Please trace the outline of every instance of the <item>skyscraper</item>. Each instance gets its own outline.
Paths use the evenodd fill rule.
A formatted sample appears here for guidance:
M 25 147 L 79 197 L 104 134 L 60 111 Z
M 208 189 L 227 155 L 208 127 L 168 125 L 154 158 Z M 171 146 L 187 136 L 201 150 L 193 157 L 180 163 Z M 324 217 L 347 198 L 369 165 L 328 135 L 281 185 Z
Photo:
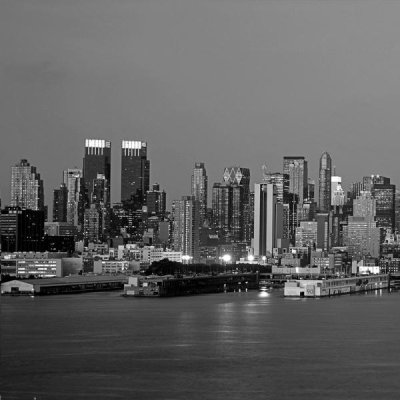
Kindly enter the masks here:
M 199 258 L 199 221 L 198 204 L 194 197 L 195 196 L 183 196 L 181 200 L 174 201 L 172 206 L 173 222 L 173 244 L 174 250 L 183 252 L 181 253 L 186 256 L 192 257 L 193 262 L 198 262 Z
M 289 175 L 289 192 L 298 195 L 299 203 L 303 203 L 308 195 L 308 164 L 304 157 L 292 156 L 285 156 L 283 160 L 283 173 Z
M 67 189 L 67 222 L 75 226 L 83 226 L 84 214 L 83 194 L 84 190 L 82 169 L 76 168 L 68 169 L 63 171 L 63 182 Z
M 331 187 L 332 165 L 332 161 L 328 152 L 324 152 L 320 158 L 319 171 L 319 208 L 320 212 L 329 212 L 331 204 Z
M 147 191 L 150 189 L 150 162 L 147 158 L 147 143 L 140 141 L 123 140 L 121 146 L 121 202 L 128 201 L 135 197 L 143 205 L 145 204 Z
M 207 207 L 208 185 L 208 180 L 206 170 L 203 162 L 196 162 L 194 167 L 192 176 L 191 181 L 191 193 L 199 203 L 200 226 L 202 226 L 207 216 Z
M 40 210 L 44 210 L 44 195 L 43 182 L 35 167 L 30 165 L 26 159 L 22 159 L 19 163 L 12 167 L 11 174 L 11 207 L 20 207 L 21 209 Z
M 86 208 L 91 202 L 95 181 L 97 179 L 99 174 L 103 175 L 106 182 L 106 187 L 105 189 L 108 193 L 106 206 L 110 205 L 111 170 L 111 142 L 107 140 L 97 139 L 85 139 L 85 153 L 83 161 L 83 175 L 85 191 L 85 198 Z
M 153 215 L 161 217 L 164 217 L 166 213 L 166 192 L 160 190 L 160 185 L 157 183 L 153 185 L 152 190 L 147 192 L 146 199 L 147 211 L 149 215 Z
M 67 209 L 68 191 L 65 183 L 61 184 L 59 189 L 54 189 L 53 194 L 53 222 L 67 222 Z
M 274 248 L 278 248 L 278 239 L 281 239 L 283 234 L 283 220 L 282 203 L 277 203 L 276 194 L 276 190 L 273 184 L 255 184 L 254 197 L 254 255 L 259 257 L 262 256 L 266 256 L 273 253 Z

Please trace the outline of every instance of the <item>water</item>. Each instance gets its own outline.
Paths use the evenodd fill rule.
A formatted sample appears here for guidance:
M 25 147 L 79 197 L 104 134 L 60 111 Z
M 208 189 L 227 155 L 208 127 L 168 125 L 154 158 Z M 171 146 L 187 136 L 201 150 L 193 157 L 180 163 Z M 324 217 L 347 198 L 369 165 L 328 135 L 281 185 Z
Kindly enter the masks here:
M 231 293 L 188 297 L 139 299 L 120 297 L 120 292 L 41 297 L 1 297 L 1 354 L 0 391 L 1 399 L 160 399 L 376 399 L 397 399 L 399 395 L 400 346 L 399 321 L 400 292 L 381 292 L 322 299 L 290 299 L 282 297 L 282 291 L 274 291 L 267 295 L 254 291 L 245 293 Z

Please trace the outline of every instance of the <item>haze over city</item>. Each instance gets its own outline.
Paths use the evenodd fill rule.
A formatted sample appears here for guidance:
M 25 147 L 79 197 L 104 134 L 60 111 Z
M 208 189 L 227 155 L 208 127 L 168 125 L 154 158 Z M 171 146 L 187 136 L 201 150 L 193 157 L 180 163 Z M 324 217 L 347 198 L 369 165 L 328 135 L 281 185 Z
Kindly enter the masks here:
M 142 140 L 148 142 L 151 165 L 151 183 L 158 182 L 167 193 L 168 202 L 190 192 L 190 176 L 195 161 L 205 162 L 210 183 L 221 181 L 224 167 L 234 165 L 250 168 L 253 182 L 261 181 L 261 165 L 267 163 L 271 171 L 281 171 L 283 155 L 303 155 L 309 162 L 310 176 L 318 182 L 318 162 L 323 150 L 330 153 L 338 175 L 343 176 L 345 189 L 353 181 L 372 173 L 391 177 L 393 183 L 398 184 L 398 156 L 400 81 L 399 2 L 353 1 L 231 1 L 205 2 L 172 0 L 144 2 L 138 1 L 24 1 L 4 0 L 1 5 L 0 22 L 0 120 L 2 135 L 0 182 L 0 194 L 3 206 L 9 202 L 10 167 L 24 158 L 37 167 L 44 181 L 46 203 L 51 206 L 52 192 L 62 182 L 62 170 L 76 166 L 82 167 L 84 138 L 101 138 L 112 140 L 112 203 L 120 199 L 119 152 L 121 139 Z

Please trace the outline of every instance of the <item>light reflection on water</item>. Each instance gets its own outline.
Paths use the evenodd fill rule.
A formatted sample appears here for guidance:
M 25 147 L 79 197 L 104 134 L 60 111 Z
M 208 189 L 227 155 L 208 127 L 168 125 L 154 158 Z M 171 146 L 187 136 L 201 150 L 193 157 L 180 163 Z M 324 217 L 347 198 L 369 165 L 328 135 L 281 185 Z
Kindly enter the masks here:
M 133 398 L 148 399 L 270 399 L 348 398 L 357 399 L 396 398 L 400 388 L 397 377 L 399 368 L 398 343 L 400 294 L 379 290 L 372 293 L 317 299 L 285 299 L 279 289 L 266 292 L 247 292 L 161 299 L 125 299 L 114 293 L 101 293 L 71 296 L 58 296 L 34 299 L 24 298 L 1 298 L 1 356 L 0 394 L 3 400 L 36 397 L 46 399 L 92 398 L 119 399 Z

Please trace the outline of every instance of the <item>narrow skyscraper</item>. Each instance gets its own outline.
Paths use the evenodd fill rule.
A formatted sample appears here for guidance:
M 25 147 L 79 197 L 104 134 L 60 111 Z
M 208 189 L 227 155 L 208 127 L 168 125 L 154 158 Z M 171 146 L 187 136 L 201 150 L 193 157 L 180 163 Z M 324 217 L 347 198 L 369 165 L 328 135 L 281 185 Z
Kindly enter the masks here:
M 20 207 L 21 209 L 40 210 L 44 210 L 44 195 L 43 182 L 35 167 L 30 165 L 26 159 L 22 159 L 19 163 L 12 167 L 11 174 L 11 207 Z
M 320 212 L 329 212 L 331 204 L 331 186 L 332 166 L 332 162 L 331 157 L 328 152 L 324 152 L 320 158 L 319 171 L 319 208 Z
M 150 162 L 147 158 L 147 143 L 142 141 L 123 140 L 121 146 L 121 202 L 129 201 L 135 198 L 143 205 L 146 200 L 146 194 L 150 187 Z
M 189 256 L 193 262 L 198 262 L 199 258 L 199 222 L 198 203 L 193 196 L 183 196 L 181 200 L 174 201 L 172 206 L 173 224 L 173 246 L 175 251 L 181 251 L 184 256 Z
M 191 193 L 199 203 L 199 208 L 200 226 L 203 225 L 207 215 L 208 184 L 208 180 L 206 170 L 203 162 L 196 162 L 194 167 L 192 176 L 191 181 Z
M 108 203 L 105 205 L 109 207 L 110 203 L 111 171 L 111 142 L 107 140 L 97 139 L 85 139 L 85 153 L 83 161 L 83 173 L 86 202 L 86 208 L 91 202 L 95 181 L 98 177 L 99 174 L 103 175 L 106 182 L 106 187 Z

